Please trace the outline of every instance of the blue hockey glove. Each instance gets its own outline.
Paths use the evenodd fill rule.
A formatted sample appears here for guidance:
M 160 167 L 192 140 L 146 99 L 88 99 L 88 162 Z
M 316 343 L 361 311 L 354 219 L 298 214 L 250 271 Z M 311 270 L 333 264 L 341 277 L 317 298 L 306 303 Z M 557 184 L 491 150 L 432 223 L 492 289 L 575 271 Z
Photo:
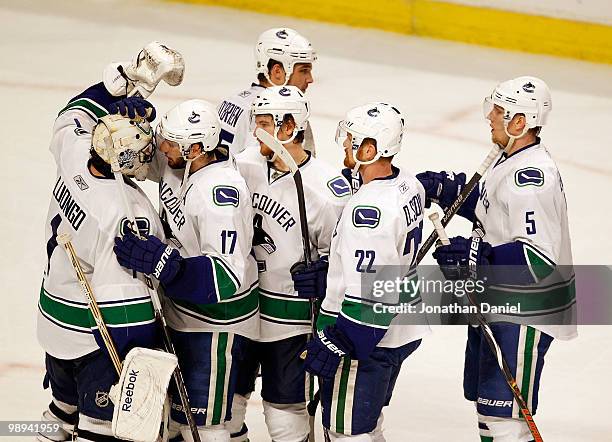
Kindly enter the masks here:
M 466 278 L 477 279 L 479 275 L 478 268 L 480 266 L 489 265 L 492 252 L 492 246 L 478 237 L 471 238 L 455 237 L 450 239 L 451 244 L 440 246 L 434 251 L 433 256 L 438 263 L 445 277 L 449 280 L 468 279 Z
M 137 114 L 141 117 L 145 118 L 150 122 L 154 121 L 156 114 L 154 106 L 148 101 L 140 97 L 133 96 L 125 98 L 110 104 L 108 107 L 111 114 L 119 114 L 131 118 L 135 118 Z M 147 109 L 151 109 L 149 117 L 147 115 Z
M 331 325 L 322 330 L 318 331 L 307 344 L 307 351 L 304 363 L 305 370 L 317 376 L 328 379 L 334 377 L 342 358 L 346 356 L 350 356 L 353 350 L 353 346 L 351 342 L 335 325 Z
M 460 193 L 466 182 L 466 175 L 463 173 L 456 174 L 444 171 L 438 172 L 427 171 L 416 175 L 416 177 L 421 183 L 425 189 L 426 195 L 426 202 L 425 207 L 429 208 L 432 202 L 439 204 L 441 207 L 446 208 L 450 206 Z
M 116 237 L 115 240 L 114 252 L 120 265 L 129 269 L 149 275 L 153 275 L 163 284 L 168 284 L 172 282 L 179 272 L 181 268 L 182 258 L 177 250 L 160 241 L 157 237 L 150 235 L 143 240 L 139 239 L 133 233 L 128 232 L 122 238 Z
M 327 255 L 320 259 L 311 263 L 311 265 L 307 267 L 304 261 L 295 263 L 290 270 L 294 285 L 299 297 L 304 298 L 322 298 L 325 296 L 327 284 L 326 285 L 328 268 L 329 264 Z
M 362 184 L 362 180 L 361 176 L 358 172 L 356 177 L 355 178 L 352 174 L 352 169 L 348 168 L 343 168 L 345 169 L 342 169 L 341 173 L 351 185 L 352 193 L 353 194 L 355 194 L 358 190 Z

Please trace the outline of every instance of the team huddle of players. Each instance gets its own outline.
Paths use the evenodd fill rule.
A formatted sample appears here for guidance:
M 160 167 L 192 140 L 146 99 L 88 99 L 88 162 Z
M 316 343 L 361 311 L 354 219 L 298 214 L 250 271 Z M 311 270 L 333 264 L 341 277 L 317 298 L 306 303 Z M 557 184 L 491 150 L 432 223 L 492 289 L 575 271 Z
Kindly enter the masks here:
M 403 115 L 393 103 L 368 103 L 350 110 L 338 126 L 336 142 L 345 153 L 344 168 L 317 159 L 309 118 L 312 108 L 305 95 L 317 57 L 309 41 L 291 28 L 276 28 L 261 33 L 255 48 L 257 82 L 216 106 L 199 98 L 181 102 L 162 116 L 154 129 L 155 106 L 146 100 L 161 79 L 173 86 L 183 81 L 180 53 L 153 41 L 130 62 L 109 64 L 101 81 L 70 100 L 55 121 L 50 148 L 58 168 L 47 219 L 47 261 L 39 301 L 38 338 L 46 353 L 45 387 L 50 385 L 53 398 L 43 418 L 63 425 L 58 435 L 40 435 L 39 440 L 113 441 L 113 404 L 107 392 L 118 379 L 68 258 L 58 247 L 57 234 L 68 232 L 121 358 L 133 347 L 161 348 L 159 331 L 144 274 L 152 276 L 163 299 L 163 310 L 182 371 L 198 434 L 191 431 L 175 383 L 170 383 L 170 440 L 247 441 L 249 436 L 245 416 L 248 399 L 260 374 L 264 416 L 271 441 L 300 442 L 313 437 L 306 405 L 318 387 L 326 440 L 384 441 L 382 409 L 388 405 L 402 364 L 430 331 L 428 325 L 401 325 L 393 315 L 374 315 L 364 278 L 382 268 L 396 268 L 398 273 L 412 268 L 422 236 L 424 208 L 434 202 L 447 209 L 467 182 L 465 174 L 426 172 L 413 176 L 393 163 L 405 131 Z M 451 238 L 451 244 L 438 247 L 433 256 L 446 269 L 493 265 L 572 264 L 565 201 L 559 172 L 538 136 L 552 105 L 546 83 L 534 77 L 522 77 L 499 84 L 485 102 L 485 117 L 490 121 L 493 141 L 503 149 L 487 173 L 485 181 L 471 193 L 459 214 L 475 222 L 473 236 Z M 465 397 L 476 403 L 482 441 L 530 441 L 531 435 L 478 329 L 470 326 L 466 352 Z M 502 322 L 492 326 L 533 413 L 545 354 L 553 338 L 570 339 L 576 329 L 521 325 Z M 310 244 L 304 244 L 295 182 L 287 165 L 271 146 L 254 136 L 256 128 L 265 131 L 293 158 L 301 174 Z M 132 178 L 152 180 L 160 185 L 158 212 Z M 313 305 L 321 306 L 315 319 Z

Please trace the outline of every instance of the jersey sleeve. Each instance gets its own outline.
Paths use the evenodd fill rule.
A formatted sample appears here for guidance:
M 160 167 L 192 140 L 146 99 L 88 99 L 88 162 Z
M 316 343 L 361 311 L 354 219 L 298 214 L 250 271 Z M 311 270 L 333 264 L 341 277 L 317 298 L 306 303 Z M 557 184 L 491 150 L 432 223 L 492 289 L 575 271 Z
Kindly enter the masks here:
M 332 235 L 342 211 L 345 200 L 337 199 L 339 201 L 325 200 L 315 217 L 316 222 L 312 234 L 313 238 L 311 239 L 317 251 L 319 257 L 329 255 L 331 243 Z
M 165 288 L 168 295 L 183 299 L 198 304 L 209 304 L 232 298 L 245 281 L 247 264 L 250 254 L 253 234 L 252 211 L 250 204 L 250 196 L 245 185 L 220 185 L 203 189 L 196 195 L 192 195 L 188 202 L 189 207 L 187 211 L 194 218 L 193 223 L 198 232 L 201 256 L 186 258 L 184 262 L 184 268 L 179 277 Z
M 507 203 L 508 219 L 508 230 L 511 241 L 494 247 L 492 263 L 496 265 L 516 265 L 525 266 L 525 276 L 529 277 L 523 282 L 532 282 L 548 275 L 559 261 L 562 232 L 558 220 L 562 219 L 563 214 L 559 212 L 558 202 L 559 198 L 563 198 L 557 171 L 550 168 L 527 167 L 515 171 L 513 175 L 506 178 L 505 195 L 503 196 Z

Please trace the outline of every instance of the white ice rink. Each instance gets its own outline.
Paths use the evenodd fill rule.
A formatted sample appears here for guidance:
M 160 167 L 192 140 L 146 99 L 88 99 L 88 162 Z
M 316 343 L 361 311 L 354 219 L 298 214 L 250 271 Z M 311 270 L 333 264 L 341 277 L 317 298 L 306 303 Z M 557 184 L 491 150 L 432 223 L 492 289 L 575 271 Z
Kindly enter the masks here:
M 338 166 L 342 151 L 333 142 L 336 124 L 348 108 L 374 99 L 395 103 L 406 115 L 409 129 L 398 164 L 416 173 L 425 169 L 473 171 L 489 150 L 489 129 L 481 114 L 481 101 L 499 81 L 527 73 L 545 78 L 553 92 L 553 112 L 542 136 L 561 169 L 567 195 L 575 263 L 612 264 L 610 233 L 612 177 L 612 67 L 322 24 L 222 9 L 140 1 L 91 0 L 87 1 L 0 1 L 0 118 L 2 154 L 0 197 L 2 202 L 0 271 L 2 288 L 0 307 L 0 420 L 37 420 L 51 395 L 42 389 L 43 353 L 35 339 L 36 306 L 45 256 L 44 222 L 56 169 L 47 148 L 54 117 L 67 100 L 100 79 L 106 62 L 127 59 L 147 42 L 158 39 L 182 51 L 187 63 L 185 82 L 175 89 L 162 84 L 152 99 L 160 115 L 180 100 L 200 97 L 214 102 L 247 86 L 254 79 L 252 46 L 260 31 L 273 26 L 291 26 L 310 37 L 320 56 L 314 72 L 316 81 L 307 92 L 313 107 L 312 123 L 320 157 Z M 478 441 L 474 407 L 462 398 L 462 371 L 466 329 L 462 327 L 438 328 L 405 363 L 384 426 L 388 441 Z M 612 441 L 612 424 L 610 416 L 612 354 L 611 327 L 581 327 L 578 340 L 554 343 L 549 352 L 541 386 L 540 405 L 536 419 L 546 442 Z M 260 404 L 253 398 L 248 417 L 253 442 L 267 440 Z M 451 224 L 450 234 L 469 233 L 468 223 L 458 219 Z M 154 201 L 155 187 L 147 187 Z

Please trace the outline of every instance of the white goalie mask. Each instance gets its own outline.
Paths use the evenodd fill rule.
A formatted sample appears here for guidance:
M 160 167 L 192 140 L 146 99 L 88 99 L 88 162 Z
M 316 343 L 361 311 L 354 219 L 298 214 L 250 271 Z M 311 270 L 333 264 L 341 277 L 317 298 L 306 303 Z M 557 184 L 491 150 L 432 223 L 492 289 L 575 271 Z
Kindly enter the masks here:
M 178 144 L 183 158 L 187 161 L 191 151 L 192 145 L 196 143 L 201 143 L 202 147 L 202 153 L 208 152 L 213 150 L 218 146 L 221 128 L 216 108 L 210 103 L 206 101 L 198 99 L 193 99 L 181 103 L 168 111 L 161 119 L 156 131 L 157 144 L 160 145 L 164 139 Z
M 529 76 L 524 76 L 500 83 L 493 91 L 490 96 L 486 97 L 483 104 L 483 112 L 486 119 L 495 105 L 499 106 L 504 109 L 504 125 L 506 129 L 506 133 L 511 139 L 521 138 L 530 128 L 541 127 L 546 124 L 549 112 L 552 108 L 551 95 L 548 87 L 544 81 L 538 78 Z M 507 128 L 509 123 L 516 114 L 524 114 L 526 121 L 526 126 L 523 134 L 517 136 L 513 136 L 508 133 Z
M 395 107 L 385 103 L 375 102 L 359 106 L 350 110 L 344 119 L 339 122 L 336 134 L 336 143 L 344 150 L 344 143 L 350 133 L 350 141 L 356 163 L 352 174 L 356 174 L 360 166 L 370 164 L 382 157 L 390 157 L 400 152 L 404 129 L 404 120 L 400 111 Z M 357 156 L 357 151 L 366 138 L 375 139 L 377 152 L 374 158 L 368 161 L 358 161 Z
M 256 73 L 262 73 L 270 83 L 268 68 L 268 64 L 271 59 L 281 63 L 286 73 L 284 86 L 286 85 L 294 69 L 295 63 L 315 63 L 317 56 L 309 40 L 304 37 L 294 30 L 289 28 L 273 28 L 262 33 L 259 37 L 255 47 Z
M 282 144 L 287 144 L 294 140 L 298 133 L 306 129 L 310 112 L 310 108 L 309 103 L 302 92 L 296 86 L 277 86 L 264 89 L 252 103 L 250 116 L 252 129 L 254 129 L 255 123 L 255 117 L 258 115 L 271 115 L 275 124 L 274 135 L 275 139 Z M 287 140 L 282 141 L 278 139 L 278 132 L 283 123 L 284 117 L 288 114 L 292 116 L 296 126 L 291 137 Z
M 94 129 L 92 137 L 92 146 L 96 152 L 106 163 L 110 164 L 113 172 L 118 172 L 141 181 L 147 178 L 149 164 L 153 158 L 155 151 L 153 143 L 153 132 L 148 121 L 139 117 L 132 119 L 119 115 L 107 115 L 100 118 L 98 123 Z

